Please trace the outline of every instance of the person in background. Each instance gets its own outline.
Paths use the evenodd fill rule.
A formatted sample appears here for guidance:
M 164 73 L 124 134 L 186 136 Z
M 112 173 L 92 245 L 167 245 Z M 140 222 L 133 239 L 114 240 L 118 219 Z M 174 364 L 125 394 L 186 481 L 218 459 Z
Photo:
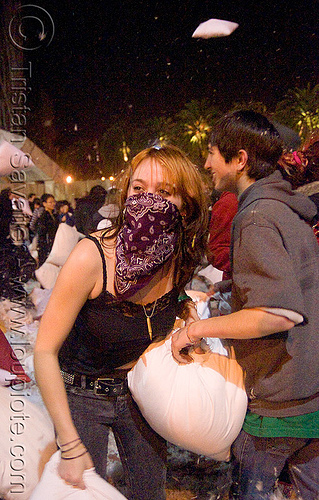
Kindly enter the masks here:
M 62 457 L 58 470 L 61 477 L 74 486 L 84 488 L 82 472 L 93 465 L 102 477 L 106 477 L 108 433 L 111 426 L 117 443 L 129 490 L 125 495 L 131 500 L 161 500 L 165 499 L 166 455 L 166 443 L 146 423 L 132 399 L 127 386 L 127 372 L 151 342 L 164 338 L 172 330 L 180 305 L 178 298 L 204 255 L 207 235 L 207 209 L 200 176 L 197 170 L 182 151 L 171 145 L 159 149 L 149 148 L 139 153 L 123 174 L 121 186 L 120 215 L 112 227 L 95 233 L 79 242 L 61 271 L 40 325 L 35 351 L 36 377 L 44 400 L 54 422 Z M 191 301 L 185 301 L 188 322 L 197 317 Z
M 223 271 L 223 280 L 227 280 L 231 279 L 230 260 L 229 256 L 230 250 L 231 229 L 232 221 L 237 212 L 238 202 L 236 195 L 233 193 L 227 192 L 223 192 L 218 200 L 214 204 L 212 208 L 209 229 L 209 236 L 207 256 L 208 262 L 218 269 Z
M 54 211 L 56 203 L 53 195 L 47 193 L 41 196 L 42 204 L 44 209 L 40 216 L 37 220 L 36 225 L 36 232 L 38 236 L 38 263 L 39 267 L 44 263 L 48 256 L 52 248 L 55 236 L 58 226 L 58 222 L 57 217 Z
M 37 197 L 35 199 L 34 197 L 33 204 L 33 212 L 42 206 L 41 199 Z
M 73 211 L 71 210 L 70 203 L 66 200 L 61 200 L 56 203 L 56 211 L 58 218 L 58 222 L 61 223 L 65 223 L 70 226 L 73 227 L 75 224 Z
M 83 198 L 78 199 L 76 203 L 76 207 L 74 212 L 75 224 L 78 231 L 84 235 L 88 235 L 96 229 L 95 224 L 93 220 L 94 214 L 105 204 L 106 191 L 101 185 L 97 185 L 92 187 L 88 195 Z
M 45 198 L 46 194 L 42 195 L 41 199 L 37 198 L 34 201 L 34 208 L 33 213 L 30 220 L 29 225 L 30 235 L 31 233 L 34 237 L 36 233 L 36 227 L 37 221 L 40 216 L 43 212 L 44 208 L 42 200 L 43 200 L 43 195 Z
M 118 203 L 119 195 L 117 188 L 108 188 L 107 192 L 104 205 L 93 215 L 93 221 L 96 229 L 102 229 L 106 227 L 111 226 L 115 221 L 119 214 L 119 207 Z
M 319 244 L 319 133 L 313 133 L 298 150 L 282 155 L 279 164 L 284 178 L 290 182 L 293 188 L 309 197 L 315 204 L 317 208 L 317 213 L 311 223 Z
M 319 348 L 319 247 L 309 223 L 316 214 L 316 206 L 304 195 L 293 191 L 278 169 L 278 161 L 282 154 L 282 143 L 275 128 L 264 116 L 252 111 L 237 111 L 224 116 L 215 126 L 212 134 L 206 166 L 212 175 L 217 190 L 234 192 L 239 198 L 238 212 L 233 221 L 231 244 L 232 288 L 232 314 L 194 322 L 179 330 L 172 337 L 172 354 L 179 363 L 191 362 L 191 357 L 184 355 L 182 349 L 193 344 L 195 348 L 202 337 L 214 337 L 226 339 L 228 344 L 234 348 L 237 360 L 245 374 L 245 384 L 249 402 L 243 428 L 233 445 L 234 464 L 231 497 L 241 500 L 272 499 L 273 489 L 282 470 L 287 466 L 297 497 L 306 500 L 313 500 L 319 497 L 319 365 L 316 358 Z
M 36 194 L 34 193 L 30 193 L 27 198 L 28 203 L 30 208 L 33 213 L 34 210 L 34 201 L 36 198 Z

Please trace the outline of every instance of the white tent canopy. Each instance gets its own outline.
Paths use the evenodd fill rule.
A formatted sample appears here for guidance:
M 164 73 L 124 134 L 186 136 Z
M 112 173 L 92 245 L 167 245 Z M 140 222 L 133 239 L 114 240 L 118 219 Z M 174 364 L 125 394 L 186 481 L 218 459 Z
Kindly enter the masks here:
M 32 165 L 26 169 L 26 182 L 49 181 L 53 181 L 56 183 L 63 183 L 66 175 L 64 171 L 59 166 L 28 138 L 28 137 L 16 134 L 0 129 L 0 143 L 5 141 L 12 146 L 19 149 L 26 155 L 30 155 L 32 161 Z

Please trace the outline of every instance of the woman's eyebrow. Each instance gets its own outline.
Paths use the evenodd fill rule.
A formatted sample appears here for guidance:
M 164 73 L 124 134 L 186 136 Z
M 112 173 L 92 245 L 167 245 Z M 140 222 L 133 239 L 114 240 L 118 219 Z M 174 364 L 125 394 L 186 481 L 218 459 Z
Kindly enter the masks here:
M 162 182 L 158 182 L 157 185 L 157 186 L 168 187 L 173 187 L 173 184 L 169 182 L 161 181 Z
M 137 182 L 144 183 L 146 182 L 142 179 L 135 178 L 137 179 L 131 179 L 131 183 L 133 182 Z

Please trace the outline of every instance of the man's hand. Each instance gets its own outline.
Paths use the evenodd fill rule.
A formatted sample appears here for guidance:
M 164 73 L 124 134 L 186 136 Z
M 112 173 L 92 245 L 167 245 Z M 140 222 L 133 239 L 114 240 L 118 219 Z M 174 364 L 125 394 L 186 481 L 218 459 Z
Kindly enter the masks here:
M 189 353 L 190 348 L 196 348 L 200 346 L 201 339 L 194 341 L 190 336 L 189 331 L 190 325 L 194 322 L 191 322 L 184 327 L 178 330 L 172 334 L 171 341 L 171 347 L 173 358 L 179 363 L 185 364 L 190 363 L 194 360 Z

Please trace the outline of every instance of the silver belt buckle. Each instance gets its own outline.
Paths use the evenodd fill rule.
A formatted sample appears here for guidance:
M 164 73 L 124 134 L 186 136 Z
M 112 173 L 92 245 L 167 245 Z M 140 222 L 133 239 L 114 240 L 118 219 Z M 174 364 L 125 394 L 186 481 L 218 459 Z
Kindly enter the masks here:
M 114 382 L 114 379 L 110 378 L 99 378 L 95 380 L 94 384 L 93 393 L 96 395 L 107 395 L 110 390 L 108 387 L 107 387 L 103 389 L 100 384 L 100 382 L 104 382 L 109 383 Z

